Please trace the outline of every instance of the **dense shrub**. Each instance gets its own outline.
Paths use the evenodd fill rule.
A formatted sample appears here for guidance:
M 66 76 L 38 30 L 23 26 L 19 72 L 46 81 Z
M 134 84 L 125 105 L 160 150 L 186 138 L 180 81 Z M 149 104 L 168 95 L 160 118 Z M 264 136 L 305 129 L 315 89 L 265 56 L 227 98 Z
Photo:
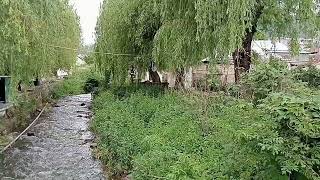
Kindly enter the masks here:
M 320 102 L 310 94 L 309 96 L 302 96 L 285 93 L 277 93 L 269 95 L 269 96 L 260 107 L 262 109 L 267 112 L 270 121 L 276 123 L 275 129 L 278 134 L 277 141 L 270 141 L 273 139 L 266 139 L 268 143 L 263 144 L 263 148 L 270 151 L 277 156 L 276 160 L 281 167 L 282 172 L 290 174 L 298 172 L 301 173 L 310 179 L 319 179 L 320 155 L 320 144 L 319 140 L 320 134 Z
M 301 80 L 302 82 L 306 82 L 309 87 L 315 88 L 319 88 L 320 86 L 320 70 L 318 69 L 314 66 L 310 65 L 305 69 L 301 67 L 298 68 L 294 70 L 294 75 L 297 80 Z
M 288 69 L 285 64 L 280 61 L 275 59 L 271 59 L 270 62 L 266 63 L 261 63 L 256 65 L 253 71 L 252 71 L 248 74 L 246 76 L 243 83 L 247 89 L 246 89 L 248 94 L 254 99 L 257 100 L 263 99 L 267 97 L 269 93 L 276 92 L 284 91 L 285 90 L 292 86 L 293 83 L 292 78 Z
M 319 108 L 320 103 L 319 92 L 308 88 L 305 84 L 300 81 L 296 81 L 297 77 L 309 83 L 309 86 L 314 87 L 315 82 L 312 78 L 316 78 L 316 70 L 312 68 L 308 70 L 299 70 L 294 72 L 290 72 L 285 65 L 279 61 L 274 60 L 270 60 L 270 62 L 257 65 L 254 71 L 250 72 L 245 79 L 243 88 L 247 90 L 246 94 L 251 94 L 254 101 L 258 106 L 258 108 L 265 112 L 265 118 L 268 118 L 273 124 L 272 130 L 277 132 L 277 136 L 272 138 L 265 138 L 261 139 L 260 145 L 264 151 L 268 151 L 275 155 L 275 160 L 283 173 L 289 174 L 293 177 L 307 177 L 310 179 L 315 179 L 319 178 L 318 171 L 319 173 L 319 143 L 318 139 L 320 134 L 319 121 L 320 114 Z
M 94 92 L 97 87 L 98 89 L 100 85 L 100 81 L 97 79 L 91 77 L 87 79 L 84 85 L 83 89 L 85 93 L 89 93 Z
M 258 104 L 260 100 L 267 98 L 269 94 L 280 92 L 284 92 L 309 95 L 308 94 L 312 93 L 312 90 L 308 88 L 305 84 L 300 82 L 295 79 L 293 73 L 288 69 L 286 64 L 279 60 L 275 59 L 270 59 L 270 61 L 266 63 L 260 63 L 255 66 L 254 70 L 247 74 L 243 80 L 241 86 L 241 91 L 242 97 L 247 99 L 252 100 L 257 104 Z

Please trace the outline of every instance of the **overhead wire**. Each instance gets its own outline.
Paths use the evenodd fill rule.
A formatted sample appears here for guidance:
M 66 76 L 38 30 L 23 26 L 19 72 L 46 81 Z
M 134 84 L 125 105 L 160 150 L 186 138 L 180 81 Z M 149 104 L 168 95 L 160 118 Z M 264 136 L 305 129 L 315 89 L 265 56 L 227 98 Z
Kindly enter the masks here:
M 136 57 L 139 55 L 124 53 L 114 53 L 108 52 L 110 53 L 106 52 L 91 51 L 87 51 L 85 52 L 97 54 L 102 54 L 116 56 L 131 56 Z M 71 48 L 62 46 L 52 45 L 46 44 L 47 46 L 55 48 L 70 50 L 75 51 L 79 51 L 79 49 Z

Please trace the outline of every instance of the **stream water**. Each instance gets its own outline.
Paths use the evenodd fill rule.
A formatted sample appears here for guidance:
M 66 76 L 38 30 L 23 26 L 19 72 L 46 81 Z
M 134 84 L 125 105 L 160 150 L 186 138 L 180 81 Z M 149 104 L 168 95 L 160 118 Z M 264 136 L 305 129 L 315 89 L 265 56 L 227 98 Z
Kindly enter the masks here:
M 49 112 L 43 115 L 35 126 L 31 128 L 27 135 L 22 136 L 20 140 L 0 158 L 0 180 L 12 179 L 49 180 L 100 180 L 104 179 L 102 167 L 101 163 L 92 157 L 92 151 L 90 147 L 94 138 L 93 134 L 89 130 L 89 124 L 91 113 L 89 109 L 91 102 L 91 95 L 79 95 L 65 98 L 59 101 L 55 107 Z

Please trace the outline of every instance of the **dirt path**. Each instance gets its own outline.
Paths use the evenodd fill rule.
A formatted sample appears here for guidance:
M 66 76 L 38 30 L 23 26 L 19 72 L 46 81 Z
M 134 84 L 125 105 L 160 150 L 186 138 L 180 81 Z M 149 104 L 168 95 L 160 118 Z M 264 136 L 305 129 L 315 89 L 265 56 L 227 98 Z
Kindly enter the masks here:
M 23 136 L 15 145 L 12 149 L 8 151 L 0 161 L 0 179 L 30 179 L 48 180 L 52 179 L 57 180 L 99 180 L 104 179 L 103 175 L 103 171 L 100 163 L 92 157 L 92 153 L 90 148 L 93 138 L 92 134 L 88 128 L 88 124 L 90 116 L 90 111 L 88 107 L 91 103 L 91 95 L 79 95 L 65 98 L 58 102 L 57 106 L 53 108 L 51 112 L 41 117 L 37 125 L 30 130 L 28 135 Z

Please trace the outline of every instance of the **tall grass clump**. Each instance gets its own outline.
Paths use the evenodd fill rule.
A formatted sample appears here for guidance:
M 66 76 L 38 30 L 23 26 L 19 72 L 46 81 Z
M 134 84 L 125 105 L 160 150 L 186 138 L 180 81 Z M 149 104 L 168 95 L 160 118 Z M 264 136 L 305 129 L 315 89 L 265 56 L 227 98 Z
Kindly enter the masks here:
M 101 81 L 101 77 L 99 73 L 98 73 L 92 68 L 87 67 L 89 68 L 75 70 L 71 75 L 62 80 L 61 80 L 54 85 L 52 92 L 52 96 L 54 99 L 58 99 L 67 96 L 73 95 L 77 95 L 91 92 L 93 88 L 93 86 L 99 86 L 99 82 Z

